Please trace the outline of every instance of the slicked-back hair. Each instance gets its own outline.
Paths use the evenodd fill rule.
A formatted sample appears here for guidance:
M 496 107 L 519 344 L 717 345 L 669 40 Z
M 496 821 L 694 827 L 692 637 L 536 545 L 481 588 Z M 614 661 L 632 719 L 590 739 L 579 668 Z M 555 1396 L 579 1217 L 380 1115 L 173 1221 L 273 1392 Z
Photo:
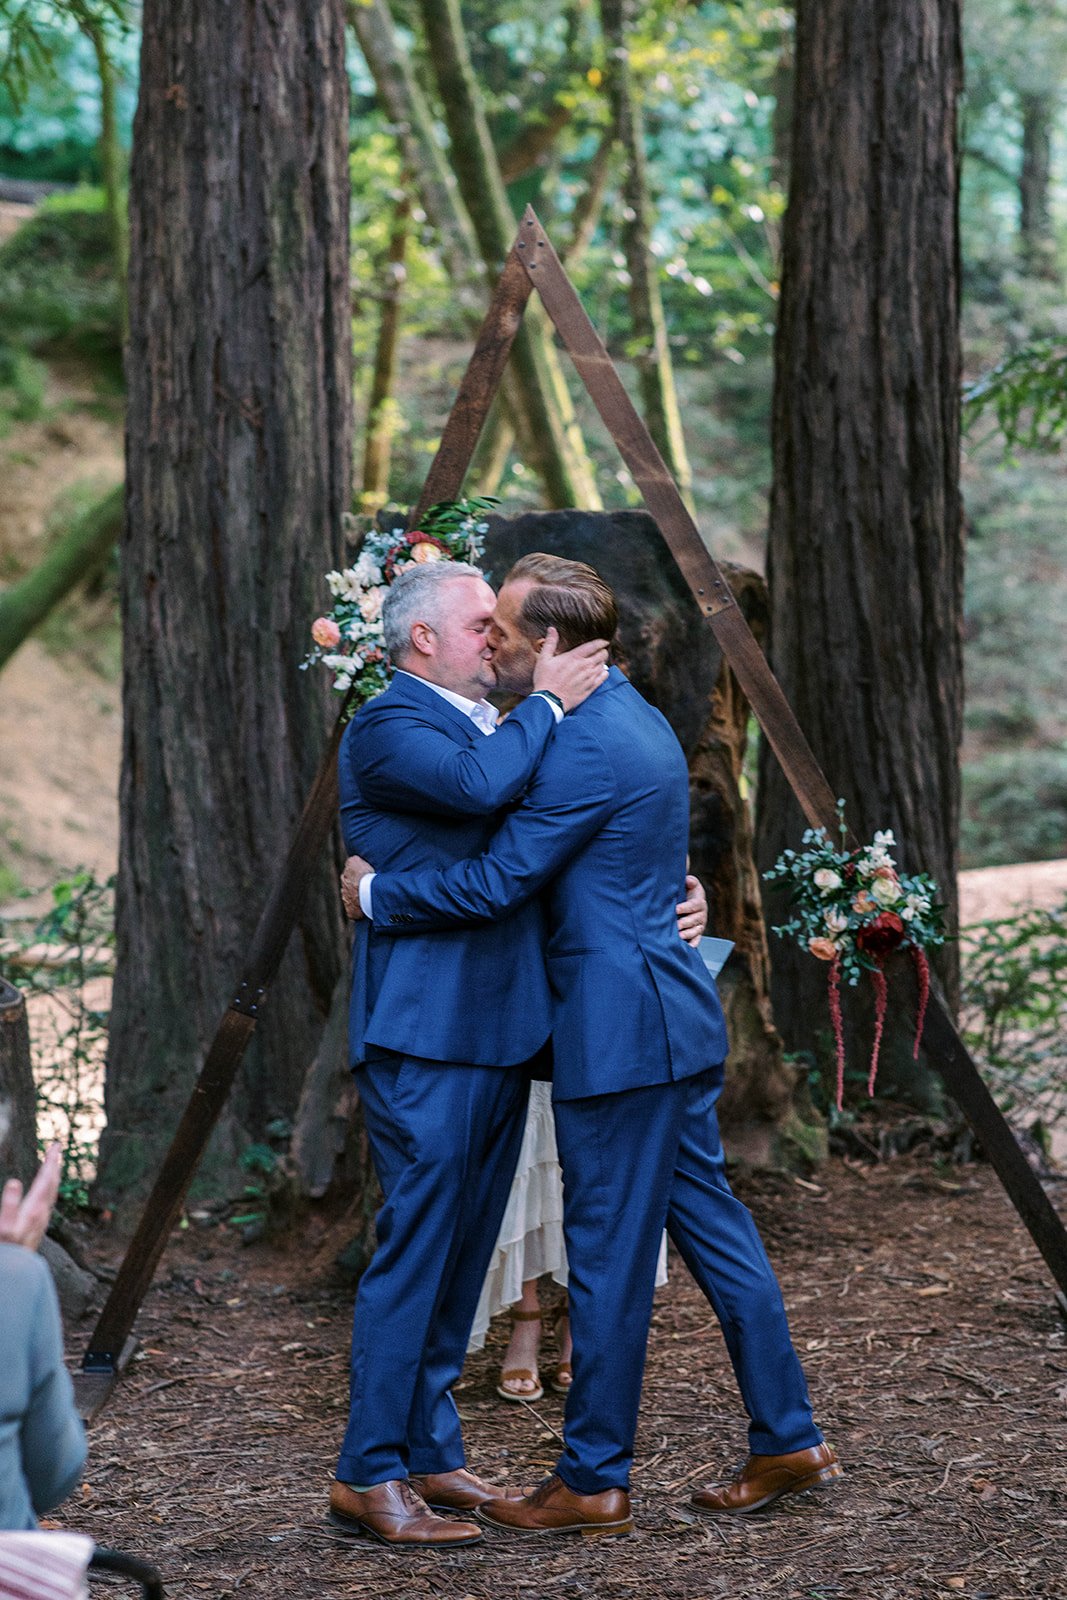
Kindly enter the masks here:
M 386 649 L 394 666 L 411 648 L 411 629 L 416 621 L 426 622 L 430 627 L 438 627 L 447 606 L 447 583 L 463 578 L 485 578 L 481 570 L 467 563 L 443 560 L 412 565 L 398 575 L 388 589 L 382 605 L 381 617 Z
M 613 591 L 589 564 L 535 551 L 523 557 L 507 573 L 504 583 L 525 582 L 532 585 L 523 598 L 519 612 L 519 624 L 529 639 L 541 639 L 550 626 L 558 629 L 560 650 L 566 650 L 595 639 L 613 640 L 618 624 L 617 607 Z

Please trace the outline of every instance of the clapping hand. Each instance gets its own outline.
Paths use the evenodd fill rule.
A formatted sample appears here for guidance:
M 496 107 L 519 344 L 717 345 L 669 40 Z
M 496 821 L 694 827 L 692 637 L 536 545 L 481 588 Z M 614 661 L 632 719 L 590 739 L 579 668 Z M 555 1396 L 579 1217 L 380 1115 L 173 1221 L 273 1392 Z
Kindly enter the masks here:
M 28 1190 L 24 1192 L 21 1181 L 13 1178 L 4 1184 L 0 1204 L 0 1243 L 12 1243 L 36 1251 L 44 1237 L 57 1198 L 62 1168 L 62 1147 L 54 1142 L 49 1148 L 41 1165 Z

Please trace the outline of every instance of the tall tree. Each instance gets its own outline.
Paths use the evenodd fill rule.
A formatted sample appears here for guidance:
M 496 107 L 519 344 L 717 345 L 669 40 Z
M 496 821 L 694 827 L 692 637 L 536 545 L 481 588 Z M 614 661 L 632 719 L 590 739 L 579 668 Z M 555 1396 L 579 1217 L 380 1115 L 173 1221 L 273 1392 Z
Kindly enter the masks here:
M 349 496 L 351 440 L 351 348 L 348 285 L 348 119 L 343 0 L 251 0 L 243 6 L 201 6 L 194 0 L 144 0 L 140 85 L 130 183 L 131 232 L 126 525 L 123 543 L 124 713 L 116 970 L 106 1088 L 108 1126 L 101 1149 L 101 1181 L 112 1192 L 140 1184 L 168 1136 L 222 1008 L 315 771 L 330 721 L 323 682 L 297 670 L 322 593 L 322 572 L 338 563 Z M 341 967 L 344 940 L 332 861 L 323 855 L 297 939 L 292 940 L 215 1149 L 216 1164 L 262 1133 L 272 1117 L 292 1114 Z
M 517 231 L 468 50 L 458 0 L 419 0 L 419 8 L 450 143 L 451 163 L 486 266 L 495 280 Z M 521 445 L 531 465 L 539 472 L 553 506 L 599 507 L 600 502 L 591 466 L 568 393 L 561 365 L 538 306 L 529 306 L 512 348 L 511 367 L 521 386 L 525 410 L 516 417 Z
M 630 65 L 629 38 L 634 23 L 634 0 L 599 0 L 606 54 L 606 82 L 616 137 L 624 153 L 622 239 L 627 266 L 633 353 L 644 417 L 655 444 L 692 510 L 692 473 L 685 444 L 659 283 L 657 259 L 652 251 L 652 213 L 646 161 L 643 110 Z
M 1020 244 L 1024 265 L 1033 274 L 1053 279 L 1057 277 L 1055 242 L 1051 221 L 1050 194 L 1052 171 L 1052 142 L 1056 104 L 1054 96 L 1046 91 L 1023 93 L 1020 97 L 1022 131 L 1019 182 L 1020 214 Z
M 774 472 L 769 539 L 771 661 L 859 837 L 894 828 L 904 865 L 933 873 L 955 910 L 962 694 L 962 528 L 959 489 L 959 385 L 956 113 L 960 82 L 960 0 L 801 0 L 797 7 L 795 109 L 773 410 Z M 791 1048 L 813 1048 L 825 1018 L 825 969 L 792 946 L 773 940 L 775 1016 Z M 765 748 L 759 772 L 758 858 L 762 867 L 799 840 L 804 824 L 776 762 Z M 910 1077 L 911 1043 L 902 1023 L 885 1043 L 884 1079 L 919 1092 Z M 956 993 L 956 959 L 948 952 L 940 968 L 951 998 Z
M 472 332 L 479 328 L 489 293 L 474 231 L 437 135 L 432 109 L 396 32 L 388 0 L 347 0 L 347 14 L 375 84 L 378 99 L 391 123 L 420 205 L 435 233 L 459 305 Z M 523 410 L 524 394 L 510 367 L 503 377 L 501 396 L 486 423 L 479 457 L 471 474 L 478 494 L 493 494 L 506 465 L 515 437 L 515 418 Z

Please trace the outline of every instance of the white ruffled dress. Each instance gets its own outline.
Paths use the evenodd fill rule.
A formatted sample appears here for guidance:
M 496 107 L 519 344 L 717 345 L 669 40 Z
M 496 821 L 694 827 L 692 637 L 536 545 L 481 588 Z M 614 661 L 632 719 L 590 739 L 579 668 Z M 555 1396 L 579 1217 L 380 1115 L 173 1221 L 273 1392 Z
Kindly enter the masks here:
M 568 1274 L 563 1231 L 563 1190 L 556 1145 L 550 1083 L 536 1080 L 531 1084 L 528 1112 L 520 1156 L 501 1229 L 479 1301 L 468 1349 L 482 1349 L 491 1318 L 521 1299 L 523 1282 L 548 1274 L 563 1287 L 567 1284 Z M 656 1284 L 666 1283 L 666 1238 L 664 1234 L 657 1265 Z

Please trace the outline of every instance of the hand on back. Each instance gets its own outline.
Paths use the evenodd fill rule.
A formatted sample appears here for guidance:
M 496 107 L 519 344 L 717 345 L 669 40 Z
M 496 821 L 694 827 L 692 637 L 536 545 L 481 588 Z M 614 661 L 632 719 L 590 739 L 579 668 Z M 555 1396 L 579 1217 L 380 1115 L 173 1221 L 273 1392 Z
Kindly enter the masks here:
M 373 870 L 368 862 L 356 854 L 347 859 L 340 879 L 341 895 L 346 914 L 352 920 L 360 920 L 363 915 L 360 903 L 359 886 L 361 879 Z
M 580 704 L 607 678 L 608 642 L 601 639 L 589 642 L 558 654 L 558 634 L 555 628 L 548 629 L 534 672 L 533 689 L 547 691 L 559 696 L 567 713 Z
M 687 898 L 676 906 L 679 936 L 686 942 L 695 947 L 699 946 L 699 942 L 707 927 L 709 908 L 705 890 L 699 879 L 694 874 L 687 874 L 685 882 Z

